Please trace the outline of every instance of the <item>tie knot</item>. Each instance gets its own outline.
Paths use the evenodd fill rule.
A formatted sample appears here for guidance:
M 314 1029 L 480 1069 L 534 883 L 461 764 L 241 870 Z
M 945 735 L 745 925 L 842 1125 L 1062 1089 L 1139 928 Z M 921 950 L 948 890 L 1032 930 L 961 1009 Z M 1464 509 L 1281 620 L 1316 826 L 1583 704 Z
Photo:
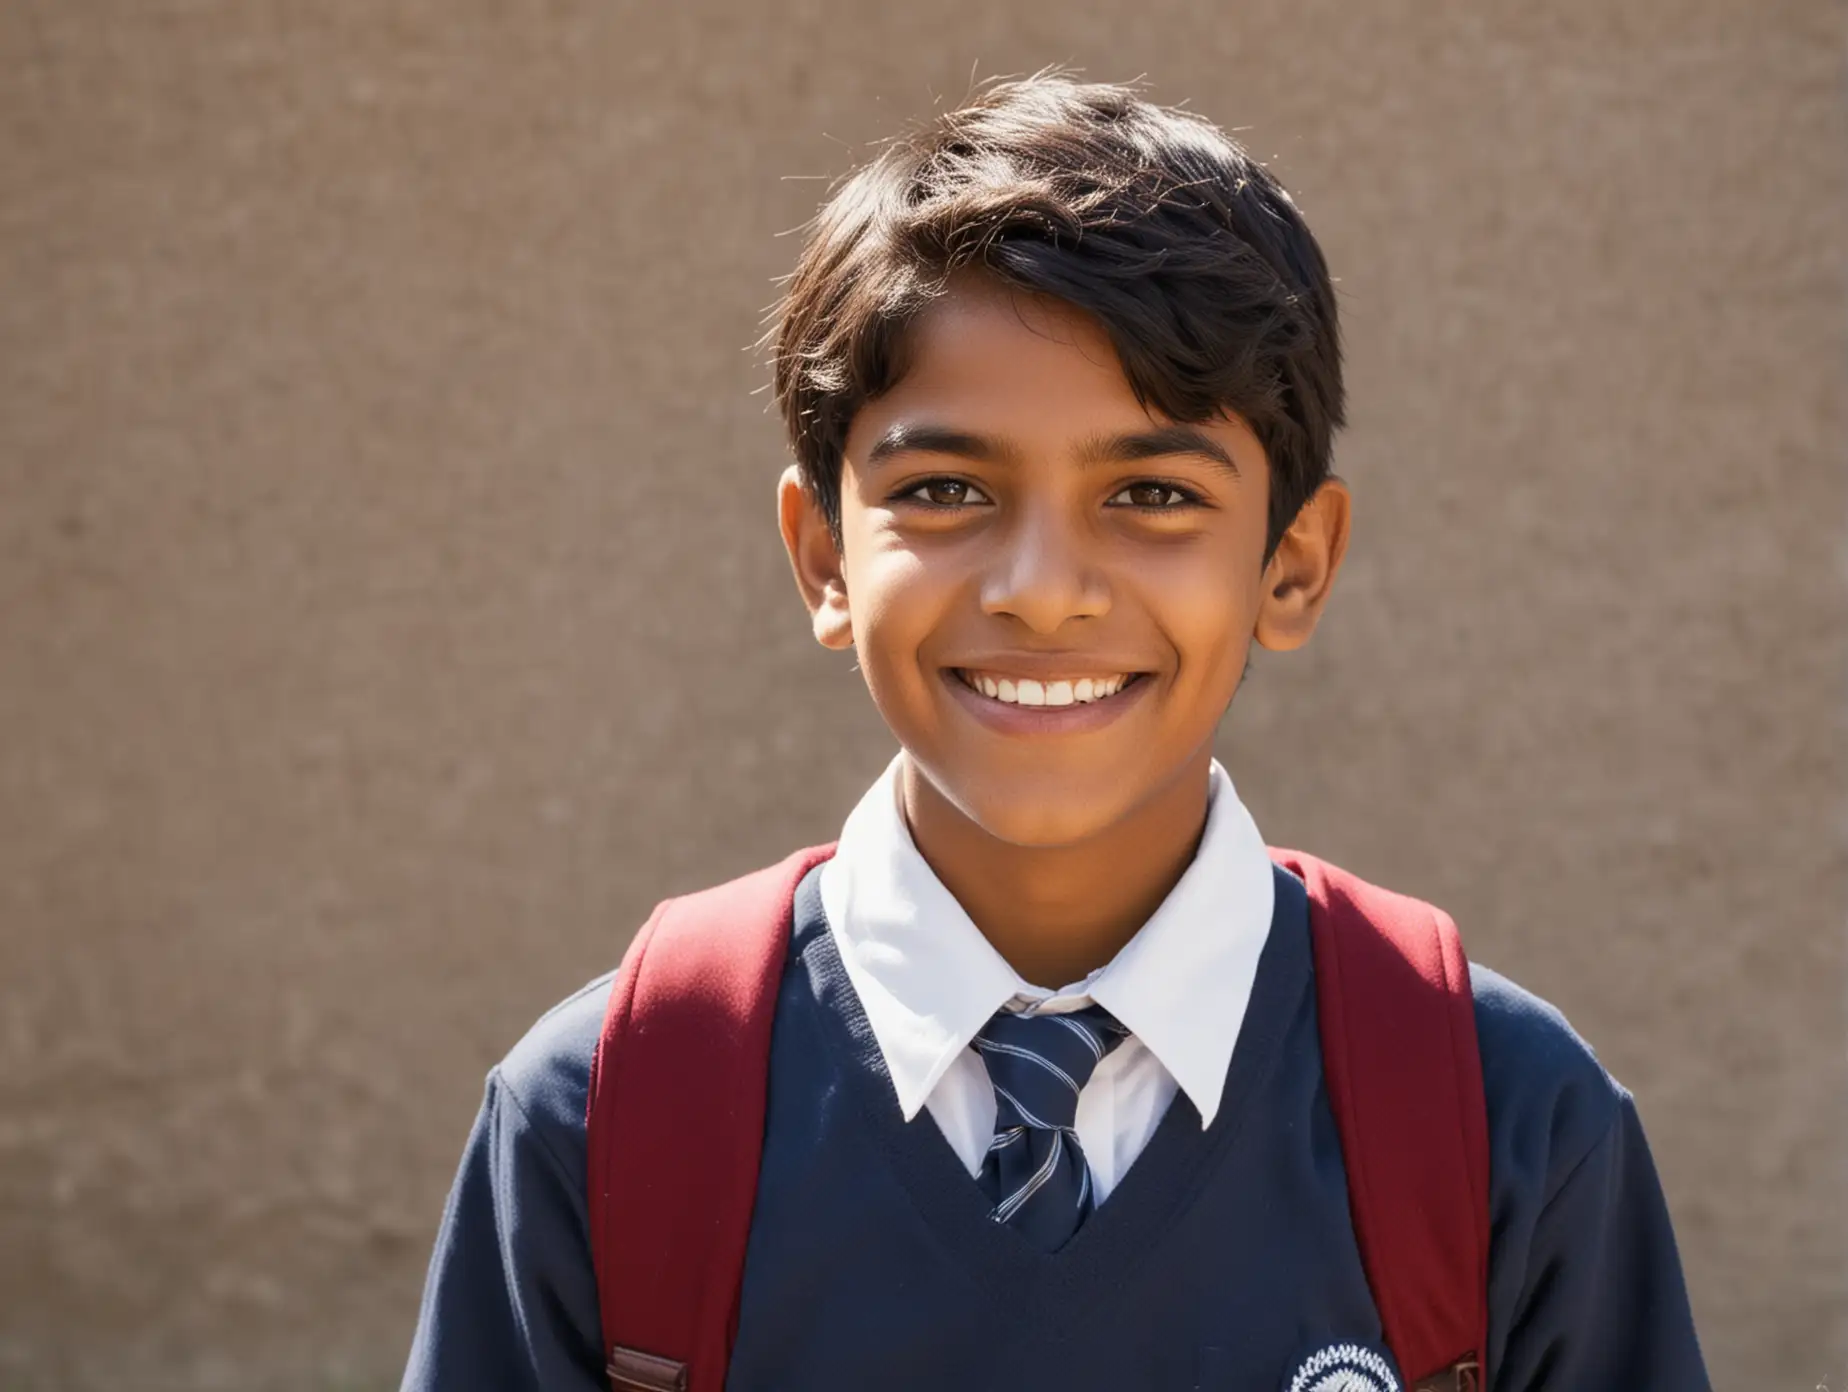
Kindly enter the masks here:
M 1023 1126 L 1039 1130 L 1070 1130 L 1075 1122 L 1078 1096 L 1100 1061 L 1127 1036 L 1127 1030 L 1102 1006 L 1092 1006 L 1072 1013 L 1024 1015 L 998 1012 L 972 1042 L 986 1066 L 997 1100 L 997 1131 Z

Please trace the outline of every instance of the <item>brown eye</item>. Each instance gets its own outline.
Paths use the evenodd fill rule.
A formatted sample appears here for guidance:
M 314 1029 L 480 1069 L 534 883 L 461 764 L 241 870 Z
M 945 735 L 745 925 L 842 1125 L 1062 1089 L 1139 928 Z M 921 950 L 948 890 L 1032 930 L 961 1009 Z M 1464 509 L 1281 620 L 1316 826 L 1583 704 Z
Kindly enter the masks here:
M 932 481 L 923 487 L 929 501 L 941 505 L 953 506 L 965 501 L 968 491 L 967 485 L 960 480 L 945 479 Z
M 1154 482 L 1142 482 L 1127 486 L 1111 499 L 1111 503 L 1152 510 L 1172 509 L 1180 505 L 1193 501 L 1185 492 L 1170 485 Z
M 986 502 L 985 496 L 964 480 L 946 477 L 927 480 L 910 489 L 905 496 L 923 501 L 936 506 L 956 507 L 975 502 Z

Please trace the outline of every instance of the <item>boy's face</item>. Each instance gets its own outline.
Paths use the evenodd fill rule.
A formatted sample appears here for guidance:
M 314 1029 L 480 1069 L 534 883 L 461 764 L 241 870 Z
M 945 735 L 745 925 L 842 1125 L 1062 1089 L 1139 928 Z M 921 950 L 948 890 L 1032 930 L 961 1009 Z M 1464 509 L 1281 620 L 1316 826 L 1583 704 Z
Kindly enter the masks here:
M 909 370 L 890 391 L 861 408 L 848 435 L 842 477 L 842 547 L 837 552 L 823 516 L 790 470 L 781 491 L 782 528 L 820 642 L 854 649 L 877 708 L 933 790 L 993 837 L 1022 846 L 1072 845 L 1105 831 L 1204 772 L 1215 728 L 1236 691 L 1253 637 L 1268 647 L 1297 647 L 1312 631 L 1346 541 L 1347 495 L 1338 482 L 1323 487 L 1267 566 L 1264 559 L 1270 474 L 1262 445 L 1241 419 L 1186 426 L 1150 414 L 1136 399 L 1101 324 L 1065 303 L 1011 292 L 984 277 L 964 277 L 913 325 Z

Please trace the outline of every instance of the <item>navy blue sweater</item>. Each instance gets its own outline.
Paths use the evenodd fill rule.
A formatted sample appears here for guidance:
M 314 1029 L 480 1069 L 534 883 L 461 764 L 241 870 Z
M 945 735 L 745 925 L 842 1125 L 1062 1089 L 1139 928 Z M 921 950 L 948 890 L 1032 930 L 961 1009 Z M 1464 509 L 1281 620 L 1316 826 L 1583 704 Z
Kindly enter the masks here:
M 1308 1353 L 1340 1341 L 1380 1349 L 1381 1330 L 1352 1235 L 1339 1143 L 1322 1076 L 1306 909 L 1301 884 L 1279 870 L 1278 908 L 1213 1126 L 1179 1093 L 1145 1150 L 1075 1239 L 1049 1256 L 987 1218 L 987 1202 L 926 1113 L 903 1123 L 881 1056 L 827 930 L 813 873 L 798 892 L 795 935 L 775 1018 L 766 1137 L 729 1389 L 1018 1388 L 1282 1389 Z M 1472 967 L 1491 1143 L 1490 1385 L 1498 1392 L 1706 1389 L 1668 1215 L 1632 1103 L 1555 1010 L 1491 972 Z M 587 1226 L 584 1118 L 588 1075 L 612 978 L 604 976 L 551 1010 L 494 1070 L 442 1222 L 404 1388 L 587 1391 L 606 1387 Z

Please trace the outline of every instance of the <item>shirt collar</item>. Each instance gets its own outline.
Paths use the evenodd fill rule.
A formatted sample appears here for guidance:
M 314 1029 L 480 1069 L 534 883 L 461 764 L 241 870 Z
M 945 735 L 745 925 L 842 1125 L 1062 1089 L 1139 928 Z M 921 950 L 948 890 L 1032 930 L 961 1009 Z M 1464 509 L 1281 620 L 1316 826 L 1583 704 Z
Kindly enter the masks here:
M 1158 909 L 1114 959 L 1082 982 L 1053 993 L 1026 983 L 993 948 L 917 851 L 899 807 L 896 787 L 902 752 L 856 806 L 843 827 L 835 855 L 822 868 L 821 896 L 832 936 L 884 1057 L 905 1119 L 915 1118 L 950 1065 L 992 1016 L 1018 997 L 1059 1010 L 1094 1002 L 1108 1009 L 1156 1056 L 1209 1125 L 1217 1111 L 1229 1062 L 1245 1013 L 1273 912 L 1274 886 L 1268 853 L 1228 774 L 1216 760 L 1211 764 L 1207 822 L 1193 861 Z

